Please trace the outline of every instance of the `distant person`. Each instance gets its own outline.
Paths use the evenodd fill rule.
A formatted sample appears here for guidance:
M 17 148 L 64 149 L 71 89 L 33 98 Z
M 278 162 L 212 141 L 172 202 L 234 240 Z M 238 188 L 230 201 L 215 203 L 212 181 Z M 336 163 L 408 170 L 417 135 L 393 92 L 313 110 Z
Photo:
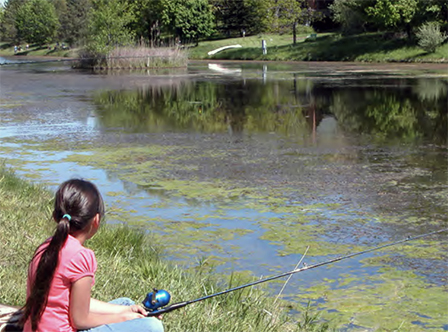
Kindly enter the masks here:
M 18 49 L 17 45 L 15 45 L 14 48 L 14 53 L 17 53 Z
M 108 303 L 91 298 L 91 288 L 95 281 L 95 274 L 97 267 L 97 262 L 93 251 L 83 246 L 84 242 L 94 236 L 98 229 L 105 212 L 102 196 L 95 185 L 88 181 L 77 179 L 73 179 L 62 183 L 56 192 L 52 217 L 57 224 L 54 235 L 45 241 L 38 247 L 29 265 L 27 285 L 27 299 L 23 311 L 22 324 L 24 323 L 24 332 L 35 331 L 49 331 L 72 332 L 83 330 L 91 332 L 113 332 L 136 331 L 163 332 L 164 328 L 160 320 L 154 317 L 146 317 L 147 312 L 143 307 L 126 298 L 121 298 Z

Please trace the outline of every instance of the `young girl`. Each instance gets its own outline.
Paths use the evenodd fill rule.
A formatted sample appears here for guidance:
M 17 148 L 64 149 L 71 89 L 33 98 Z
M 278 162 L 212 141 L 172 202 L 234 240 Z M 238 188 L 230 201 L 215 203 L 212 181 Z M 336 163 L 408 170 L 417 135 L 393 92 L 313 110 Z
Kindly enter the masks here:
M 91 288 L 95 281 L 94 276 L 97 266 L 97 262 L 93 251 L 84 247 L 84 242 L 89 239 L 97 232 L 101 219 L 104 214 L 104 205 L 101 195 L 95 185 L 87 181 L 75 179 L 64 182 L 58 189 L 55 196 L 53 218 L 57 224 L 56 232 L 37 249 L 30 263 L 27 284 L 27 300 L 23 310 L 22 323 L 24 323 L 24 331 L 39 331 L 46 332 L 50 331 L 69 332 L 84 330 L 91 332 L 116 331 L 140 331 L 163 332 L 163 326 L 159 319 L 145 316 L 146 312 L 143 307 L 134 304 L 131 300 L 123 298 L 107 303 L 91 298 Z

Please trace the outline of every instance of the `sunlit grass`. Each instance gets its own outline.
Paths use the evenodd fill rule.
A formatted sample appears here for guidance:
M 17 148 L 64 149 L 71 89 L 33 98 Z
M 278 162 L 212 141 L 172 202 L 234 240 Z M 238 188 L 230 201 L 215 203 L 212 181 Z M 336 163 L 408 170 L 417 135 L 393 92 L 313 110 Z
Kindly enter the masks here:
M 252 281 L 253 277 L 243 273 L 235 273 L 228 277 L 213 273 L 213 266 L 209 266 L 205 260 L 199 260 L 195 266 L 189 269 L 182 266 L 175 265 L 163 257 L 165 245 L 176 245 L 167 239 L 162 240 L 149 232 L 122 225 L 114 225 L 104 224 L 87 245 L 95 251 L 98 262 L 98 268 L 93 296 L 104 301 L 123 296 L 132 298 L 139 302 L 154 288 L 165 289 L 171 293 L 173 303 L 195 299 Z M 22 306 L 25 300 L 26 276 L 28 263 L 36 247 L 51 234 L 54 223 L 50 220 L 52 201 L 52 194 L 46 188 L 26 182 L 4 167 L 0 167 L 0 249 L 2 253 L 0 260 L 0 303 Z M 298 319 L 287 314 L 290 309 L 300 310 L 302 309 L 281 301 L 274 303 L 272 297 L 259 286 L 247 288 L 190 305 L 182 309 L 165 314 L 164 323 L 168 331 L 329 331 L 328 323 L 321 321 L 315 311 L 310 308 L 304 308 L 302 316 Z
M 448 61 L 448 43 L 439 46 L 434 53 L 428 54 L 408 39 L 398 39 L 383 33 L 368 33 L 346 37 L 333 33 L 318 34 L 315 41 L 305 41 L 306 35 L 299 35 L 297 45 L 292 44 L 292 35 L 263 35 L 240 38 L 201 42 L 199 46 L 190 50 L 190 58 L 201 58 L 236 60 L 317 61 L 353 61 L 376 62 L 429 62 Z M 225 50 L 209 57 L 207 52 L 222 46 L 240 44 L 241 48 Z M 261 45 L 261 39 L 267 40 L 267 54 L 263 55 Z
M 0 56 L 38 56 L 69 57 L 76 57 L 78 49 L 76 48 L 63 48 L 55 43 L 44 45 L 29 45 L 28 50 L 25 43 L 21 44 L 22 49 L 16 53 L 14 51 L 14 44 L 10 43 L 2 42 L 0 44 Z

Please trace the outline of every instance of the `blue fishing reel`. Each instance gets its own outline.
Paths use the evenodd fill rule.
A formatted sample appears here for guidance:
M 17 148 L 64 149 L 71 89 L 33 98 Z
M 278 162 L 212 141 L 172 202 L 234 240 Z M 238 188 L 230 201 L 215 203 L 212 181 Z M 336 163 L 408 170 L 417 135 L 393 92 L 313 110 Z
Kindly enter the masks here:
M 169 293 L 165 290 L 161 290 L 153 289 L 153 292 L 147 294 L 146 298 L 145 299 L 142 303 L 146 310 L 153 312 L 157 312 L 158 309 L 162 307 L 167 305 L 169 302 L 171 297 Z

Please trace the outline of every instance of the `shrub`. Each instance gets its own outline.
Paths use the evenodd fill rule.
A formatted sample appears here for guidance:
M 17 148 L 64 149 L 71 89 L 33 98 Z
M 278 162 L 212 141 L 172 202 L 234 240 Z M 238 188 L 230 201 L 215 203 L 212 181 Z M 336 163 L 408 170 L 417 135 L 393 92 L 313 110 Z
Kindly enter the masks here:
M 446 37 L 446 35 L 440 31 L 440 25 L 436 22 L 427 22 L 420 26 L 417 31 L 416 35 L 418 42 L 418 44 L 421 48 L 430 53 L 434 52 L 437 47 L 442 44 Z

